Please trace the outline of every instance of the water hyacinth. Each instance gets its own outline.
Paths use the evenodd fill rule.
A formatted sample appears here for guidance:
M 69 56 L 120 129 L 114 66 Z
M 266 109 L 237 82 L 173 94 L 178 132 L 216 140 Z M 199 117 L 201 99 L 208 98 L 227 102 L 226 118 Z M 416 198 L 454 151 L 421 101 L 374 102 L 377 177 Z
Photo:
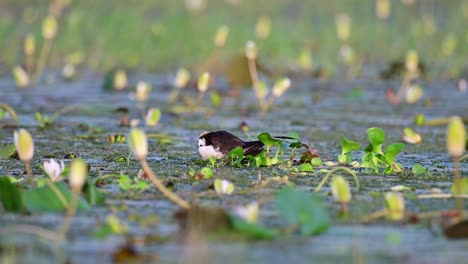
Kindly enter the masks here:
M 384 197 L 387 210 L 387 215 L 388 219 L 398 221 L 403 219 L 405 215 L 405 202 L 404 198 L 402 194 L 398 192 L 387 192 Z
M 47 160 L 43 162 L 43 168 L 46 173 L 53 182 L 59 181 L 58 180 L 60 176 L 63 172 L 65 168 L 65 166 L 63 160 L 60 161 L 60 163 L 55 160 L 56 159 L 51 158 L 51 159 L 47 161 Z
M 200 76 L 198 80 L 198 89 L 200 93 L 204 93 L 208 90 L 210 81 L 210 74 L 207 72 L 206 72 L 201 75 Z
M 136 87 L 136 99 L 141 102 L 143 102 L 147 100 L 151 92 L 152 88 L 152 86 L 148 83 L 143 81 L 139 81 Z
M 227 180 L 221 179 L 215 179 L 214 183 L 214 187 L 217 194 L 222 195 L 229 195 L 234 192 L 235 187 L 233 183 Z
M 150 108 L 147 113 L 145 120 L 146 121 L 146 125 L 151 126 L 155 126 L 158 124 L 161 117 L 161 110 L 158 108 Z
M 290 87 L 291 83 L 290 79 L 288 78 L 282 78 L 276 82 L 272 90 L 272 93 L 274 97 L 279 97 L 284 94 L 285 91 Z
M 42 34 L 45 39 L 49 40 L 55 37 L 55 36 L 57 32 L 58 25 L 57 21 L 55 17 L 48 15 L 44 20 L 42 26 Z
M 214 42 L 215 46 L 220 48 L 225 46 L 226 41 L 229 33 L 229 27 L 225 25 L 223 25 L 218 28 L 214 38 Z
M 145 158 L 148 154 L 147 138 L 145 132 L 142 130 L 138 128 L 133 128 L 128 136 L 129 140 L 128 139 L 129 146 L 135 157 L 141 160 Z
M 19 157 L 23 162 L 29 162 L 32 160 L 34 152 L 34 144 L 33 139 L 30 133 L 25 129 L 20 129 L 16 131 L 14 131 L 14 144 Z
M 190 79 L 190 73 L 187 69 L 183 68 L 179 68 L 177 72 L 174 81 L 174 86 L 177 88 L 183 88 L 186 86 Z
M 446 137 L 446 145 L 448 153 L 453 157 L 458 158 L 464 154 L 466 146 L 466 133 L 463 121 L 459 116 L 452 116 L 447 128 Z
M 87 163 L 80 159 L 75 159 L 71 161 L 70 167 L 69 182 L 72 189 L 76 192 L 80 192 L 82 188 L 86 181 L 87 174 L 88 168 Z
M 245 47 L 245 54 L 248 60 L 255 60 L 257 55 L 257 48 L 255 42 L 251 40 L 248 40 Z
M 351 199 L 351 193 L 350 188 L 348 183 L 344 177 L 339 175 L 337 175 L 332 178 L 331 183 L 331 191 L 333 196 L 335 200 L 336 201 L 340 203 L 348 203 Z
M 246 206 L 236 207 L 235 210 L 235 214 L 237 215 L 246 221 L 250 223 L 255 223 L 258 221 L 259 207 L 258 203 L 254 202 L 252 202 Z
M 257 20 L 256 29 L 256 33 L 257 37 L 261 39 L 265 39 L 270 35 L 272 22 L 269 16 L 262 16 Z

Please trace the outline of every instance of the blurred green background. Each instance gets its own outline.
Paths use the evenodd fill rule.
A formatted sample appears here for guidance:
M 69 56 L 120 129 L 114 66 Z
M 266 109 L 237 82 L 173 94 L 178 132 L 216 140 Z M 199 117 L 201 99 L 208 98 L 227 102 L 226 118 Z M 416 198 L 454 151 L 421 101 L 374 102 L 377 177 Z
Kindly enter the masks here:
M 95 71 L 106 71 L 114 67 L 161 72 L 169 71 L 181 66 L 195 68 L 207 61 L 214 50 L 213 40 L 216 30 L 222 25 L 229 26 L 229 35 L 221 57 L 221 61 L 242 53 L 247 40 L 255 40 L 259 48 L 259 57 L 266 64 L 285 69 L 300 68 L 301 64 L 309 63 L 312 68 L 325 67 L 332 68 L 341 62 L 339 54 L 340 47 L 346 44 L 354 51 L 356 63 L 368 65 L 386 63 L 392 60 L 404 58 L 409 49 L 415 49 L 425 63 L 456 75 L 465 69 L 468 56 L 468 0 L 389 0 L 389 13 L 378 16 L 376 10 L 378 0 L 298 0 L 282 1 L 260 0 L 252 1 L 242 0 L 208 1 L 144 0 L 61 0 L 67 4 L 59 18 L 59 27 L 48 62 L 49 67 L 60 68 L 69 54 L 83 56 L 82 66 Z M 44 18 L 51 12 L 53 1 L 2 0 L 0 4 L 0 63 L 1 73 L 10 73 L 13 66 L 24 64 L 23 43 L 26 35 L 32 33 L 36 37 L 37 47 L 41 46 L 41 25 Z M 350 38 L 342 42 L 337 38 L 335 21 L 338 13 L 346 14 L 350 19 Z M 271 18 L 271 33 L 263 40 L 256 32 L 256 24 L 260 16 Z M 190 9 L 189 4 L 202 3 L 198 8 Z M 309 62 L 300 61 L 302 55 L 310 58 Z

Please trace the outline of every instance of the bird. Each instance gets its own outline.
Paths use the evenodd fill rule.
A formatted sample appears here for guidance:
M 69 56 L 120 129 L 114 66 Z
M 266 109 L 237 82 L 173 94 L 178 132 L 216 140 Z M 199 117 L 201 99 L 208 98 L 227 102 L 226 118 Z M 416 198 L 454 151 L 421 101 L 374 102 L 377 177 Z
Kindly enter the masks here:
M 263 151 L 264 144 L 260 140 L 250 141 L 244 141 L 238 137 L 229 132 L 222 130 L 210 132 L 205 131 L 200 134 L 198 142 L 198 150 L 203 160 L 208 160 L 212 157 L 219 159 L 223 158 L 227 154 L 234 149 L 238 147 L 242 148 L 245 156 L 250 155 L 255 156 Z

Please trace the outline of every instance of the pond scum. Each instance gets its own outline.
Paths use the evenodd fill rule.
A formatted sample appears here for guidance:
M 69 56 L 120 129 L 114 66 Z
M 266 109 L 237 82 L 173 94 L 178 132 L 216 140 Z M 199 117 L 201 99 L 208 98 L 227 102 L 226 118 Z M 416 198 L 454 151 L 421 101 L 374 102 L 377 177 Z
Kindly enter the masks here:
M 255 15 L 254 37 L 238 33 L 245 20 L 230 26 L 209 15 L 210 8 L 219 12 L 228 5 L 240 12 L 248 11 L 252 4 L 231 1 L 213 4 L 203 1 L 185 1 L 182 13 L 180 34 L 187 33 L 185 23 L 199 23 L 198 27 L 205 27 L 208 20 L 217 26 L 213 38 L 204 30 L 189 27 L 201 35 L 192 44 L 187 40 L 187 46 L 199 48 L 198 41 L 203 40 L 205 48 L 212 38 L 213 50 L 201 49 L 202 62 L 192 63 L 199 56 L 187 57 L 186 67 L 179 67 L 169 84 L 142 80 L 134 72 L 138 64 L 146 69 L 154 67 L 132 51 L 120 63 L 109 63 L 107 52 L 100 54 L 91 47 L 67 55 L 63 54 L 66 41 L 77 39 L 68 35 L 84 24 L 84 8 L 91 4 L 86 1 L 53 0 L 48 4 L 47 14 L 30 7 L 25 9 L 35 15 L 34 24 L 41 18 L 40 35 L 28 33 L 22 43 L 22 54 L 14 63 L 8 60 L 18 93 L 27 94 L 57 81 L 65 87 L 81 80 L 79 74 L 84 66 L 92 70 L 111 69 L 102 78 L 102 94 L 126 96 L 105 115 L 118 115 L 118 123 L 125 133 L 108 133 L 105 140 L 109 158 L 87 159 L 80 151 L 80 139 L 98 144 L 106 130 L 95 126 L 60 121 L 72 113 L 95 115 L 101 110 L 91 111 L 94 106 L 67 104 L 50 116 L 36 107 L 26 108 L 15 100 L 0 95 L 0 117 L 1 135 L 0 156 L 8 171 L 0 171 L 0 222 L 9 223 L 0 227 L 0 259 L 8 263 L 22 260 L 22 241 L 16 242 L 11 238 L 22 233 L 45 240 L 54 262 L 70 262 L 70 245 L 80 237 L 74 229 L 80 218 L 100 208 L 107 214 L 104 221 L 95 222 L 87 234 L 94 239 L 106 239 L 113 236 L 125 237 L 125 243 L 110 253 L 113 262 L 155 262 L 160 258 L 148 250 L 138 251 L 137 247 L 165 243 L 179 243 L 184 246 L 214 241 L 250 243 L 257 240 L 276 241 L 292 238 L 325 235 L 334 226 L 345 224 L 389 224 L 393 225 L 429 223 L 449 238 L 466 238 L 468 221 L 464 201 L 468 196 L 468 180 L 463 178 L 467 141 L 465 125 L 466 111 L 446 117 L 428 119 L 422 114 L 416 115 L 412 127 L 402 127 L 402 136 L 386 133 L 388 125 L 365 127 L 366 133 L 341 135 L 341 142 L 328 142 L 326 147 L 341 145 L 341 149 L 324 150 L 304 140 L 298 132 L 292 131 L 280 137 L 274 135 L 289 128 L 279 127 L 286 111 L 307 107 L 297 101 L 294 81 L 317 80 L 326 83 L 336 79 L 345 84 L 370 75 L 380 54 L 397 44 L 391 43 L 366 54 L 363 35 L 372 31 L 374 44 L 382 37 L 392 42 L 402 12 L 416 13 L 416 5 L 461 13 L 451 24 L 468 21 L 468 5 L 465 0 L 441 5 L 403 1 L 375 0 L 365 2 L 375 7 L 375 14 L 360 19 L 357 14 L 342 12 L 351 6 L 347 2 L 339 12 L 330 4 L 324 4 L 324 10 L 335 10 L 334 16 L 319 23 L 321 29 L 313 39 L 304 35 L 299 40 L 276 22 L 275 16 Z M 398 91 L 389 87 L 385 92 L 385 103 L 408 109 L 419 103 L 431 108 L 434 102 L 428 99 L 423 104 L 425 77 L 457 79 L 458 93 L 465 97 L 467 86 L 457 54 L 467 52 L 468 35 L 456 26 L 436 45 L 414 45 L 440 33 L 434 11 L 425 11 L 421 19 L 411 18 L 419 39 L 408 41 L 401 35 L 406 49 L 400 49 L 396 62 L 385 56 L 388 65 L 378 76 L 399 87 Z M 204 162 L 195 150 L 190 158 L 178 158 L 178 141 L 188 141 L 165 131 L 173 131 L 169 125 L 217 117 L 216 129 L 228 129 L 220 126 L 234 122 L 223 120 L 226 111 L 242 117 L 251 116 L 255 128 L 265 131 L 252 138 L 250 126 L 244 122 L 235 130 L 264 146 L 257 155 L 246 155 L 242 147 L 232 148 L 222 157 L 211 157 Z M 406 179 L 426 179 L 432 176 L 423 159 L 413 163 L 397 162 L 408 146 L 422 143 L 432 126 L 447 126 L 445 134 L 446 150 L 454 162 L 443 162 L 446 176 L 451 182 L 450 192 L 419 192 Z M 86 130 L 87 134 L 73 137 L 74 151 L 60 156 L 37 147 L 36 141 L 54 142 L 47 131 L 58 131 L 63 126 L 72 126 L 72 130 Z M 182 59 L 165 43 L 176 30 L 174 18 L 162 16 L 160 21 L 151 23 L 151 34 L 159 47 L 157 60 L 163 61 L 163 53 L 177 61 Z M 121 204 L 128 200 L 150 200 L 172 203 L 170 215 L 153 202 L 158 220 L 125 213 L 126 209 L 114 205 L 119 199 Z M 150 226 L 159 225 L 166 217 L 177 223 L 177 231 L 164 234 L 146 234 L 141 238 L 131 222 Z M 451 206 L 436 210 L 412 209 L 409 205 L 426 199 L 455 201 Z M 122 15 L 122 20 L 131 25 L 139 25 L 140 17 L 129 20 L 133 11 L 145 9 L 143 1 Z M 54 226 L 23 219 L 48 214 L 54 215 Z M 367 91 L 359 87 L 348 92 L 348 100 L 362 99 Z M 267 3 L 264 12 L 273 14 L 285 4 Z M 105 173 L 98 173 L 96 159 L 112 164 Z M 455 62 L 449 66 L 426 66 L 441 58 Z M 374 177 L 384 187 L 373 191 L 368 177 Z M 310 4 L 294 1 L 289 5 L 293 13 L 302 5 L 307 9 Z M 62 62 L 61 81 L 55 80 L 58 57 Z M 167 152 L 167 162 L 154 163 L 154 157 Z M 167 8 L 180 5 L 162 1 L 155 6 Z M 304 47 L 286 47 L 286 41 L 302 43 Z M 129 48 L 110 43 L 110 54 L 117 47 L 125 51 Z M 333 51 L 334 59 L 327 58 L 316 55 Z M 158 96 L 162 106 L 154 107 L 153 97 Z M 282 55 L 267 57 L 277 50 L 286 50 Z M 329 47 L 316 47 L 331 40 L 334 44 Z M 122 154 L 119 145 L 128 144 L 128 150 Z M 370 20 L 375 27 L 361 29 Z M 278 125 L 264 127 L 267 119 Z M 156 141 L 159 147 L 155 150 L 148 148 Z M 109 32 L 103 32 L 97 39 L 108 37 Z M 405 142 L 387 142 L 399 137 Z M 104 60 L 96 63 L 93 53 Z M 90 11 L 90 19 L 97 19 L 94 11 Z M 111 23 L 119 22 L 112 12 Z M 112 11 L 119 13 L 121 2 Z M 361 148 L 362 138 L 369 142 Z M 10 215 L 19 221 L 7 221 Z M 274 66 L 281 59 L 284 66 Z M 203 128 L 204 124 L 197 124 L 194 129 Z M 289 15 L 280 15 L 280 22 Z M 221 140 L 218 144 L 232 145 Z M 314 98 L 314 102 L 328 99 Z M 33 33 L 36 26 L 29 24 Z

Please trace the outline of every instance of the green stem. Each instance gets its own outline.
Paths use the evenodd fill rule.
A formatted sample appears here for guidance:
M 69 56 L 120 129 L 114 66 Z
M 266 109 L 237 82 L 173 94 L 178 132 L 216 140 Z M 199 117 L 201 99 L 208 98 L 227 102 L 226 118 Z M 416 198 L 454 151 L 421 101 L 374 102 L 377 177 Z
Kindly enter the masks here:
M 31 171 L 30 161 L 26 161 L 24 162 L 25 164 L 25 168 L 30 184 L 32 188 L 35 188 L 35 182 L 32 174 Z
M 79 189 L 75 190 L 72 190 L 72 199 L 70 204 L 67 209 L 66 215 L 62 226 L 58 232 L 58 237 L 57 242 L 61 242 L 61 241 L 65 240 L 67 234 L 70 228 L 73 218 L 75 215 L 77 210 L 80 192 L 82 191 Z
M 12 107 L 6 104 L 2 103 L 0 103 L 0 108 L 4 108 L 11 116 L 13 119 L 15 123 L 15 125 L 18 125 L 19 121 L 18 120 L 17 114 L 16 113 Z
M 60 190 L 48 179 L 46 179 L 46 183 L 48 186 L 54 193 L 60 201 L 65 208 L 68 208 L 69 205 L 66 199 Z
M 454 157 L 454 168 L 455 172 L 454 181 L 456 197 L 456 207 L 460 217 L 462 217 L 463 211 L 463 199 L 459 196 L 462 194 L 461 191 L 461 184 L 460 165 L 460 158 L 456 157 Z
M 314 191 L 315 192 L 316 192 L 320 191 L 323 186 L 327 181 L 330 176 L 337 171 L 339 171 L 341 170 L 346 172 L 350 174 L 354 178 L 356 185 L 357 191 L 359 191 L 360 187 L 360 183 L 359 178 L 356 173 L 352 170 L 348 168 L 344 167 L 337 167 L 331 170 L 327 173 L 319 184 Z
M 143 158 L 144 159 L 140 159 L 140 162 L 143 168 L 143 169 L 148 176 L 149 178 L 156 187 L 170 200 L 181 207 L 185 209 L 189 209 L 190 207 L 189 203 L 187 202 L 171 191 L 165 186 L 153 172 L 149 166 L 146 160 Z
M 46 39 L 42 48 L 41 51 L 37 64 L 36 70 L 32 78 L 32 83 L 36 83 L 37 82 L 45 67 L 48 59 L 49 54 L 52 48 L 52 39 Z

